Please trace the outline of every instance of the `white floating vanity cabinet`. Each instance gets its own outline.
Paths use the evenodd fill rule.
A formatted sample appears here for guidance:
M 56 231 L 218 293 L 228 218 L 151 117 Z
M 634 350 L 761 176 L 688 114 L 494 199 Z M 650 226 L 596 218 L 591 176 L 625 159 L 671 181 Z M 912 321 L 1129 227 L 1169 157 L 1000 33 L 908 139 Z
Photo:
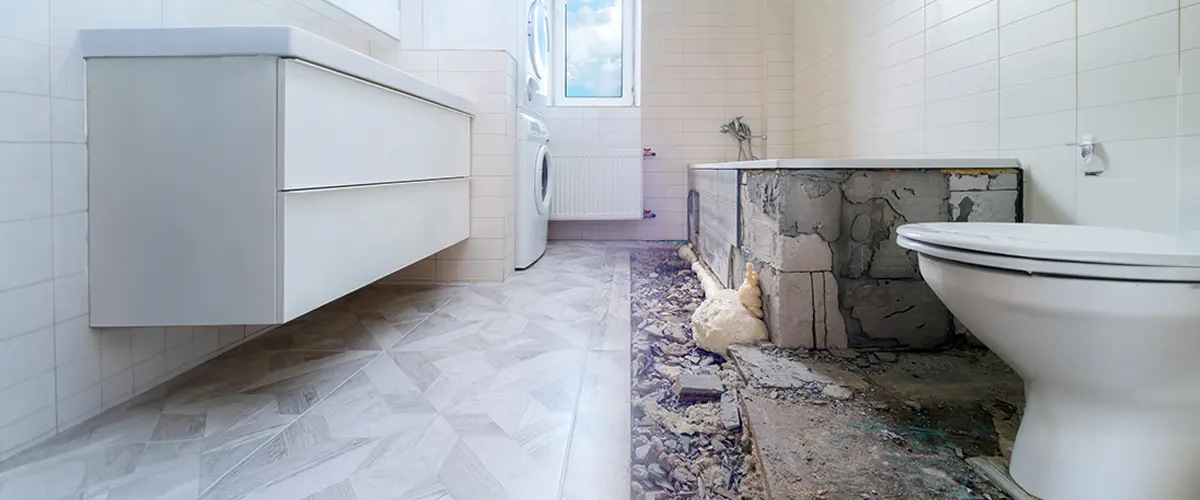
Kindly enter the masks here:
M 470 102 L 309 34 L 290 28 L 204 28 L 180 30 L 125 30 L 87 33 L 82 37 L 87 65 L 87 108 L 90 215 L 89 259 L 91 324 L 98 327 L 251 324 L 284 323 L 469 237 Z M 246 46 L 229 48 L 232 35 L 253 35 Z M 352 76 L 338 67 L 369 74 Z

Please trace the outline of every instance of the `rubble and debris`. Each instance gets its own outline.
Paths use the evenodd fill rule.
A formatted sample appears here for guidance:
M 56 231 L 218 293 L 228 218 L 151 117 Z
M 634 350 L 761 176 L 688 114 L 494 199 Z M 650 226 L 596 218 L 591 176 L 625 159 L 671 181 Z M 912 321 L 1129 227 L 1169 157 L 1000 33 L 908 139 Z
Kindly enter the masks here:
M 631 380 L 633 411 L 632 463 L 630 497 L 638 500 L 687 498 L 708 499 L 764 499 L 761 474 L 750 451 L 749 438 L 742 424 L 737 395 L 746 385 L 733 365 L 717 353 L 697 347 L 690 319 L 705 297 L 700 281 L 676 252 L 677 248 L 664 246 L 632 251 L 631 322 L 633 326 Z M 745 315 L 754 319 L 754 313 L 739 303 Z
M 720 412 L 719 414 L 722 425 L 727 431 L 735 431 L 741 426 L 740 408 L 734 400 L 733 396 L 727 394 L 722 396 L 720 403 Z
M 885 352 L 877 352 L 872 354 L 872 356 L 876 362 L 891 363 L 896 362 L 898 358 L 895 353 Z
M 677 398 L 681 401 L 711 401 L 720 399 L 724 391 L 722 380 L 714 374 L 696 374 L 686 373 L 679 376 L 674 387 Z
M 831 398 L 839 400 L 845 400 L 850 399 L 853 395 L 852 391 L 843 387 L 833 384 L 827 384 L 822 390 L 822 394 Z

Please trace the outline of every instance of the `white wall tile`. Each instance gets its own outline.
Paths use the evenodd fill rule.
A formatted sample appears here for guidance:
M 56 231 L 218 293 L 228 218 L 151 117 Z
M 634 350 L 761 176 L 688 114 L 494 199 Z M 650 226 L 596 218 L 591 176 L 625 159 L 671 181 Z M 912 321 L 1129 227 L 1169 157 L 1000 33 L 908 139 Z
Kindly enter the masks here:
M 988 0 L 935 0 L 927 4 L 925 11 L 926 27 L 933 27 L 988 3 Z
M 1074 76 L 1076 65 L 1076 39 L 1067 40 L 1025 52 L 1002 58 L 999 63 L 999 78 L 1001 87 L 1009 87 L 1027 84 L 1069 74 Z
M 87 357 L 95 356 L 101 353 L 101 336 L 98 332 L 90 329 L 88 316 L 84 315 L 54 324 L 54 336 L 55 358 L 59 364 Z
M 926 116 L 925 125 L 932 128 L 975 122 L 994 121 L 998 118 L 998 111 L 999 99 L 996 91 L 991 91 L 933 103 L 925 107 Z
M 926 57 L 926 75 L 932 77 L 966 68 L 997 59 L 998 55 L 998 32 L 994 30 L 970 39 L 930 53 Z
M 54 368 L 54 328 L 45 328 L 0 341 L 0 389 L 9 387 L 43 372 Z
M 55 279 L 55 321 L 64 321 L 88 313 L 88 282 L 86 272 Z
M 1075 6 L 1072 2 L 1000 28 L 999 41 L 999 52 L 1002 57 L 1046 46 L 1057 42 L 1075 37 Z
M 1069 111 L 1015 118 L 1001 119 L 999 125 L 999 149 L 1032 149 L 1059 146 L 1076 142 L 1076 111 Z
M 132 340 L 133 362 L 137 364 L 156 356 L 160 355 L 165 352 L 165 330 L 162 328 L 155 328 L 139 328 L 132 331 Z
M 54 230 L 54 263 L 55 277 L 60 277 L 85 271 L 87 262 L 87 212 L 81 212 L 72 214 L 56 216 L 53 220 Z
M 102 409 L 102 387 L 99 382 L 91 386 L 81 390 L 72 395 L 60 400 L 57 405 L 57 424 L 64 430 L 73 425 L 99 414 Z
M 1178 56 L 1173 54 L 1079 73 L 1079 85 L 1078 100 L 1081 107 L 1099 106 L 1176 95 L 1178 82 Z
M 69 143 L 85 143 L 85 107 L 83 101 L 54 98 L 51 101 L 51 109 L 52 131 L 51 137 L 54 142 Z
M 6 290 L 45 281 L 53 277 L 53 228 L 51 218 L 39 219 L 0 223 L 0 290 Z
M 1200 94 L 1187 94 L 1180 97 L 1180 135 L 1200 135 Z
M 1102 30 L 1119 26 L 1126 23 L 1179 8 L 1179 0 L 1139 0 L 1135 1 L 1121 0 L 1078 0 L 1078 31 L 1081 36 Z
M 48 142 L 50 138 L 50 101 L 48 97 L 23 94 L 17 94 L 0 92 L 0 116 L 9 117 L 22 117 L 18 120 L 10 119 L 0 120 L 0 142 Z
M 999 5 L 999 16 L 1001 25 L 1006 25 L 1032 16 L 1046 11 L 1065 3 L 1073 2 L 1075 0 L 1000 0 Z
M 1189 136 L 1179 138 L 1180 179 L 1179 190 L 1179 207 L 1180 219 L 1179 224 L 1184 233 L 1194 237 L 1200 237 L 1200 196 L 1195 196 L 1195 193 L 1200 193 L 1200 136 Z
M 51 214 L 52 190 L 49 144 L 9 143 L 0 143 L 0 222 L 46 217 Z
M 1183 93 L 1189 93 L 1200 92 L 1200 50 L 1194 49 L 1182 53 L 1180 56 L 1181 72 L 1181 89 Z
M 1076 220 L 1076 183 L 1079 176 L 1075 160 L 1078 149 L 1074 146 L 1059 146 L 1021 151 L 1001 150 L 1001 156 L 1013 156 L 1019 158 L 1026 177 L 1025 195 L 1029 209 L 1025 217 L 1028 222 L 1071 224 Z
M 98 335 L 101 346 L 101 357 L 102 375 L 107 378 L 132 368 L 133 364 L 132 343 L 132 330 L 123 328 L 100 330 Z M 215 349 L 215 327 L 211 327 L 214 334 L 214 351 Z
M 1168 137 L 1175 135 L 1178 100 L 1176 96 L 1093 108 L 1081 108 L 1078 113 L 1078 131 L 1080 135 L 1092 135 L 1099 141 L 1125 140 Z
M 996 60 L 976 66 L 929 79 L 926 86 L 926 92 L 927 102 L 934 102 L 998 89 L 998 64 Z
M 54 97 L 82 100 L 85 98 L 85 63 L 78 46 L 70 50 L 55 48 L 50 48 L 50 95 Z
M 18 39 L 45 45 L 49 43 L 49 0 L 5 0 L 4 7 L 4 15 L 0 17 L 0 36 Z
M 1001 89 L 999 93 L 999 117 L 1006 118 L 1035 115 L 1067 110 L 1073 110 L 1077 107 L 1076 88 L 1076 75 L 1067 75 L 1033 83 Z
M 49 2 L 49 39 L 50 45 L 61 48 L 70 48 L 77 42 L 77 34 L 80 29 L 113 27 L 130 28 L 145 28 L 162 27 L 162 0 L 110 0 L 103 2 L 97 2 L 90 0 L 44 0 Z
M 27 445 L 53 435 L 56 429 L 55 406 L 51 405 L 0 428 L 0 449 L 11 450 L 22 448 Z
M 53 195 L 53 213 L 58 214 L 66 214 L 87 210 L 87 153 L 86 146 L 82 144 L 53 144 L 52 149 L 52 166 L 54 190 Z
M 1110 226 L 1173 234 L 1177 229 L 1177 190 L 1175 186 L 1155 179 L 1137 179 L 1101 176 L 1085 176 L 1079 179 L 1077 219 L 1078 224 Z M 1113 202 L 1121 199 L 1120 203 Z
M 55 371 L 49 370 L 0 391 L 0 401 L 4 401 L 5 405 L 0 405 L 0 428 L 4 427 L 25 417 L 48 407 L 53 407 L 55 400 Z
M 926 30 L 926 51 L 931 52 L 958 43 L 997 28 L 998 22 L 997 0 L 993 0 Z
M 160 354 L 134 366 L 133 370 L 134 384 L 134 391 L 139 392 L 150 387 L 166 374 L 165 360 L 165 356 Z
M 112 376 L 105 379 L 101 386 L 102 399 L 104 408 L 110 408 L 133 396 L 133 369 L 127 369 Z
M 1186 50 L 1200 48 L 1200 6 L 1193 6 L 1180 10 L 1180 50 Z
M 1178 156 L 1176 137 L 1165 138 L 1123 141 L 1108 141 L 1101 144 L 1098 159 L 1106 164 L 1103 176 L 1110 178 L 1117 177 L 1136 179 L 1171 179 L 1177 176 Z
M 0 37 L 0 66 L 6 69 L 0 73 L 0 91 L 16 92 L 29 94 L 48 95 L 50 90 L 49 77 L 50 59 L 48 46 L 23 40 Z
M 996 121 L 968 124 L 926 129 L 926 148 L 929 153 L 964 151 L 997 150 L 998 130 Z
M 0 292 L 0 339 L 5 339 L 53 325 L 54 321 L 53 313 L 54 299 L 52 281 L 45 281 L 36 284 L 7 290 Z
M 1180 19 L 1177 10 L 1165 13 L 1078 38 L 1078 70 L 1083 71 L 1118 64 L 1142 60 L 1166 54 L 1176 55 L 1179 51 Z
M 57 363 L 56 377 L 58 401 L 62 401 L 88 388 L 98 384 L 101 379 L 100 357 L 98 353 L 70 361 Z

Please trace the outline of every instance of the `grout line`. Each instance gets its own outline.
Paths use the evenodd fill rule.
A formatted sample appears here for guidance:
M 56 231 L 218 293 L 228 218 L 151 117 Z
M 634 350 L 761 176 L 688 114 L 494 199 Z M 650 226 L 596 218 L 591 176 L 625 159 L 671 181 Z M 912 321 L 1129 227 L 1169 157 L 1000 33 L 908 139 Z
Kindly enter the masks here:
M 583 395 L 583 387 L 586 381 L 588 367 L 590 364 L 588 360 L 589 347 L 586 343 L 583 349 L 584 357 L 584 365 L 580 380 L 575 403 L 571 416 L 561 470 L 559 474 L 558 490 L 555 498 L 562 500 L 564 497 L 571 449 L 573 442 Z M 601 302 L 608 299 L 609 295 L 616 284 L 617 266 L 614 261 L 607 285 L 602 289 L 593 305 L 594 312 Z M 597 323 L 594 315 L 593 320 L 589 326 L 588 344 L 591 340 Z M 605 242 L 604 249 L 606 257 L 611 253 L 615 256 L 616 252 L 611 249 L 612 243 Z M 608 315 L 608 308 L 605 306 L 605 313 L 601 318 Z M 631 252 L 627 258 L 631 261 L 632 257 Z M 632 279 L 629 285 L 632 291 Z
M 388 350 L 413 331 L 422 325 L 458 296 L 458 291 L 442 303 L 432 312 L 398 338 L 395 342 L 388 347 L 383 349 L 359 368 L 334 387 L 323 397 L 316 401 L 291 421 L 265 440 L 253 450 L 224 472 L 205 489 L 199 492 L 197 498 L 201 498 L 224 480 L 227 476 L 260 451 L 306 415 L 351 380 L 360 374 L 372 363 L 387 354 Z

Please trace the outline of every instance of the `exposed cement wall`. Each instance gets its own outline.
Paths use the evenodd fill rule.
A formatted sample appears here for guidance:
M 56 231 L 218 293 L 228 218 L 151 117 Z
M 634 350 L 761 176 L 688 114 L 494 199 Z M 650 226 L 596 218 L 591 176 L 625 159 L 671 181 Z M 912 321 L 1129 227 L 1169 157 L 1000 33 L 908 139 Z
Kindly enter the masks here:
M 921 278 L 915 254 L 895 244 L 896 228 L 905 223 L 945 221 L 1006 222 L 1021 221 L 1020 170 L 907 170 L 744 170 L 733 180 L 738 184 L 737 225 L 732 242 L 727 222 L 730 212 L 727 200 L 731 171 L 693 171 L 693 188 L 698 194 L 698 231 L 693 238 L 702 257 L 728 283 L 740 282 L 743 258 L 760 270 L 767 324 L 776 345 L 795 348 L 876 347 L 884 348 L 927 349 L 943 345 L 956 331 L 953 318 Z

